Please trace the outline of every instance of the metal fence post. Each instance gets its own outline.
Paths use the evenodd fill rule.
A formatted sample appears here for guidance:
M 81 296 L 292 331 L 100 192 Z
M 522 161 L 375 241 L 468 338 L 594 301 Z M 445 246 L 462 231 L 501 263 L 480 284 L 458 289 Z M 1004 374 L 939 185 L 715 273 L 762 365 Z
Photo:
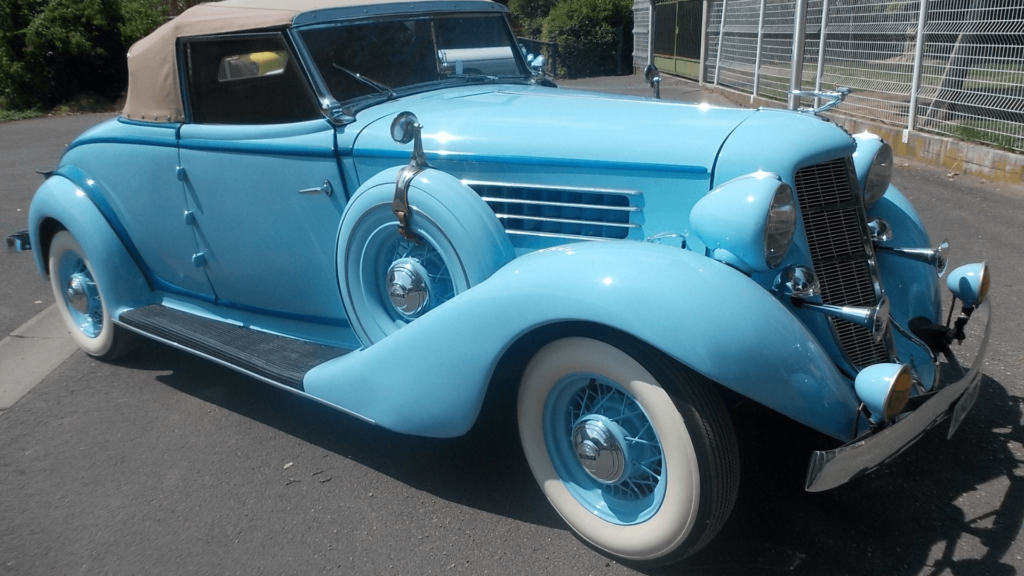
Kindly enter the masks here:
M 755 98 L 759 95 L 760 71 L 764 30 L 764 24 L 766 0 L 761 0 L 760 7 L 755 61 L 753 82 L 751 98 L 751 103 L 753 103 Z
M 914 63 L 908 117 L 907 131 L 916 130 L 918 96 L 920 89 L 920 84 L 922 72 L 923 56 L 925 40 L 925 29 L 927 24 L 928 8 L 928 0 L 920 0 L 920 7 L 918 21 Z M 904 136 L 904 143 L 906 140 L 906 133 Z
M 817 66 L 815 80 L 815 86 L 814 90 L 817 92 L 821 90 L 821 85 L 824 72 L 825 51 L 827 36 L 826 30 L 828 22 L 829 0 L 823 0 L 820 28 L 820 34 Z M 820 106 L 820 99 L 816 97 L 814 107 Z
M 719 81 L 719 76 L 721 64 L 721 59 L 723 50 L 724 32 L 727 10 L 727 4 L 728 0 L 722 0 L 722 10 L 718 43 L 715 73 L 714 85 L 717 86 Z
M 655 17 L 655 0 L 649 0 L 648 35 L 647 65 L 654 65 L 654 53 L 653 46 L 655 34 L 654 35 Z
M 802 82 L 804 49 L 806 33 L 807 0 L 796 0 L 796 5 L 794 21 L 793 48 L 791 66 L 790 91 L 802 90 Z M 793 110 L 799 106 L 799 98 L 789 94 L 788 99 L 788 109 Z
M 706 80 L 707 53 L 708 45 L 708 36 L 710 20 L 710 8 L 712 0 L 703 0 L 702 6 L 701 40 L 700 47 L 700 66 L 698 80 L 701 85 L 705 84 Z

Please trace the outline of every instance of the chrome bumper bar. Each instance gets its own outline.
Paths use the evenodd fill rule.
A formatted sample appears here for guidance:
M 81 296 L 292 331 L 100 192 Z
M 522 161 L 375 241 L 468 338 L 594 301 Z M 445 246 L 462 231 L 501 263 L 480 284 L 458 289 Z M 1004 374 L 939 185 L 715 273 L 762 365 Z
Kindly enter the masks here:
M 834 450 L 812 452 L 806 479 L 805 490 L 813 492 L 828 490 L 860 477 L 884 465 L 895 458 L 914 443 L 927 431 L 948 418 L 952 419 L 948 435 L 952 436 L 963 417 L 970 409 L 977 398 L 983 374 L 981 368 L 991 332 L 991 310 L 989 302 L 985 302 L 975 312 L 973 318 L 976 322 L 982 313 L 985 326 L 983 338 L 972 366 L 961 379 L 939 388 L 932 397 L 914 411 L 896 423 L 876 433 L 861 437 Z

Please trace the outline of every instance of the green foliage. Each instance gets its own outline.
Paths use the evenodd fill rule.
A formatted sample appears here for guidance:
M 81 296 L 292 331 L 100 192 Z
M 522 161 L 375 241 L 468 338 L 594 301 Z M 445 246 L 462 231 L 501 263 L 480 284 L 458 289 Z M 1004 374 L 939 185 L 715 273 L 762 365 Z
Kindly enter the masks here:
M 508 4 L 512 22 L 518 36 L 539 40 L 542 36 L 544 22 L 552 8 L 556 5 L 557 0 L 510 0 Z
M 983 121 L 977 126 L 972 126 L 970 122 L 965 125 L 953 126 L 950 131 L 953 136 L 961 140 L 978 142 L 991 145 L 999 149 L 1014 152 L 1024 149 L 1024 144 L 1019 138 L 1000 132 L 995 129 L 985 126 Z M 1015 128 L 1007 123 L 996 123 L 1005 125 L 997 127 L 1008 132 Z
M 0 109 L 0 122 L 5 122 L 9 121 L 20 120 L 38 117 L 43 115 L 42 112 L 35 110 L 19 110 L 11 111 L 3 109 Z
M 166 3 L 158 0 L 120 0 L 121 9 L 124 21 L 121 27 L 121 35 L 125 46 L 129 47 L 135 42 L 148 34 L 167 21 L 169 14 L 169 8 Z
M 558 61 L 560 66 L 559 72 L 571 78 L 615 74 L 618 64 L 628 60 L 632 52 L 632 0 L 560 0 L 549 14 L 545 24 L 545 40 L 557 42 L 559 51 Z M 627 65 L 621 67 L 631 72 L 631 68 Z
M 8 109 L 46 109 L 86 91 L 114 100 L 124 91 L 127 81 L 126 53 L 130 44 L 153 29 L 166 18 L 167 8 L 150 0 L 0 0 L 0 96 Z

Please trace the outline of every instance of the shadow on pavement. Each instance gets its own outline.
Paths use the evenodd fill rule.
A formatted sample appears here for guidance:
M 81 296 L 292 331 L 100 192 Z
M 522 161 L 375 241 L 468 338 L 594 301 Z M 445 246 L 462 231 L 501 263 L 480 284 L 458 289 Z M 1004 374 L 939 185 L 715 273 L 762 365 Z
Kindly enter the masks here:
M 809 451 L 822 448 L 821 438 L 802 426 L 751 403 L 736 410 L 743 468 L 740 495 L 732 517 L 711 545 L 680 565 L 644 571 L 649 574 L 728 575 L 787 574 L 803 575 L 880 574 L 938 574 L 999 576 L 1017 574 L 1022 550 L 1014 546 L 1024 520 L 1024 473 L 1016 454 L 1024 440 L 1021 398 L 1010 397 L 998 382 L 986 377 L 978 404 L 951 441 L 945 441 L 945 427 L 939 425 L 892 465 L 866 478 L 828 492 L 813 494 L 802 490 Z M 459 505 L 550 528 L 566 529 L 536 486 L 521 451 L 511 411 L 495 415 L 462 438 L 439 440 L 400 435 L 365 423 L 318 404 L 161 345 L 148 343 L 123 366 L 146 371 L 171 371 L 155 378 L 168 386 L 356 462 L 413 487 Z M 977 510 L 979 505 L 986 511 L 971 517 L 963 509 Z

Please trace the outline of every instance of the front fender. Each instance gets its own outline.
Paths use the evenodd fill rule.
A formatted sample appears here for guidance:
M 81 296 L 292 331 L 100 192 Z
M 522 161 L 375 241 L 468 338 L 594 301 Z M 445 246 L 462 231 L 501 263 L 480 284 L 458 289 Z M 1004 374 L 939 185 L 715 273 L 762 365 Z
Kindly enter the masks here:
M 49 276 L 47 268 L 48 246 L 44 246 L 41 235 L 44 223 L 52 219 L 72 234 L 85 252 L 100 285 L 101 295 L 110 312 L 111 318 L 116 318 L 124 310 L 147 305 L 154 301 L 150 287 L 141 271 L 115 232 L 88 195 L 70 180 L 60 176 L 53 176 L 45 181 L 33 198 L 29 213 L 29 228 L 35 261 L 39 274 L 46 280 Z
M 836 438 L 849 441 L 856 432 L 858 399 L 811 333 L 772 296 L 743 274 L 695 253 L 661 245 L 625 241 L 574 244 L 527 255 L 509 263 L 489 279 L 372 346 L 325 363 L 309 372 L 304 382 L 305 392 L 374 420 L 384 427 L 411 434 L 448 437 L 466 433 L 476 419 L 489 381 L 501 354 L 523 335 L 540 326 L 567 321 L 583 321 L 607 325 L 637 337 L 724 386 Z

